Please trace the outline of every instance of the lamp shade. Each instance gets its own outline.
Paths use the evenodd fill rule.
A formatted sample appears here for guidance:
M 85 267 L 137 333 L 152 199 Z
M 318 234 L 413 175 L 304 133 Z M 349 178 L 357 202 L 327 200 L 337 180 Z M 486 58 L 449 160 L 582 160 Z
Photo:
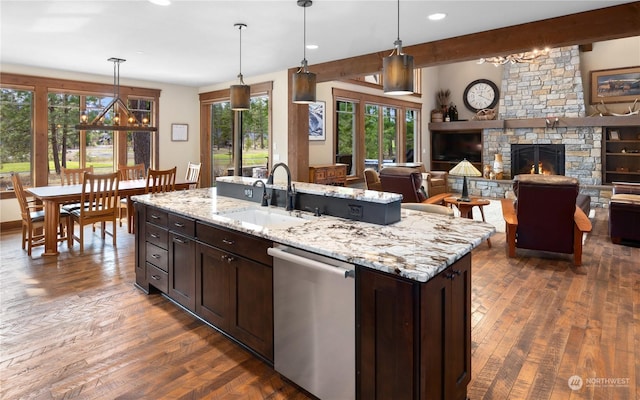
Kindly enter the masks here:
M 308 104 L 316 101 L 316 74 L 303 70 L 301 70 L 293 74 L 292 79 L 292 102 L 300 104 Z
M 406 54 L 395 54 L 384 58 L 383 61 L 383 90 L 385 94 L 392 95 L 399 95 L 412 94 L 413 92 L 414 80 L 413 82 L 414 73 L 413 75 L 414 63 L 413 56 Z
M 464 159 L 448 172 L 450 174 L 456 176 L 482 176 L 482 174 L 475 166 L 465 159 Z
M 231 109 L 238 111 L 249 110 L 250 106 L 250 86 L 241 84 L 242 85 L 232 85 L 230 88 L 230 101 Z

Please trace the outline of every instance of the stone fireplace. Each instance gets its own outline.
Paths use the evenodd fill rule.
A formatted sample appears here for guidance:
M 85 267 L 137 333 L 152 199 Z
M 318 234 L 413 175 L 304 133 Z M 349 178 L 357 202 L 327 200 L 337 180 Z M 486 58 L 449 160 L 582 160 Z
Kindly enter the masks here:
M 602 180 L 601 127 L 569 127 L 558 124 L 550 124 L 544 127 L 526 127 L 526 119 L 543 118 L 549 121 L 565 117 L 582 117 L 586 115 L 578 46 L 569 46 L 550 50 L 549 54 L 536 59 L 535 63 L 506 64 L 504 68 L 497 119 L 522 121 L 519 128 L 483 129 L 483 160 L 493 160 L 496 153 L 502 154 L 505 172 L 510 172 L 512 176 L 505 176 L 505 180 L 513 177 L 511 145 L 561 145 L 564 149 L 564 175 L 579 178 L 581 185 L 600 185 Z
M 564 144 L 511 144 L 511 176 L 523 174 L 565 175 L 565 148 Z

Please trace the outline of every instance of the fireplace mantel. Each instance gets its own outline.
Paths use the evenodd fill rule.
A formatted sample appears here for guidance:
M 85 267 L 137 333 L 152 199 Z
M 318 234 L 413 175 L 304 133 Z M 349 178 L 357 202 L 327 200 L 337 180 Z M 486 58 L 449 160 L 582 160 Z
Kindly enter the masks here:
M 552 123 L 555 121 L 555 117 L 549 117 L 548 118 L 535 118 L 496 120 L 483 121 L 475 120 L 469 121 L 433 122 L 428 124 L 429 130 L 446 131 L 454 131 L 480 129 L 537 128 L 546 128 L 548 124 L 547 119 Z M 583 127 L 620 126 L 635 126 L 640 125 L 640 115 L 633 115 L 629 116 L 605 116 L 583 117 L 558 117 L 558 121 L 554 128 Z

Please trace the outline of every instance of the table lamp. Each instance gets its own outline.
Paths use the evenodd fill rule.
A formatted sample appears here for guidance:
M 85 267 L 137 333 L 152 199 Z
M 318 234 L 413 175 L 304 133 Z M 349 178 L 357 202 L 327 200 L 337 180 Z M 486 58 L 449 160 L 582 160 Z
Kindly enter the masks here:
M 463 176 L 463 183 L 462 196 L 456 200 L 464 202 L 469 202 L 470 200 L 468 193 L 467 183 L 466 176 L 482 176 L 481 172 L 467 160 L 464 159 L 448 172 L 449 174 L 455 176 Z

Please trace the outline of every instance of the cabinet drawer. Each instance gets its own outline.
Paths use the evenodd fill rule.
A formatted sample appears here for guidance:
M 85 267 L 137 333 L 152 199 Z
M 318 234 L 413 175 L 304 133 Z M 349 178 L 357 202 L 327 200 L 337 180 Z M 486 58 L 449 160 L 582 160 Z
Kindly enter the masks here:
M 152 285 L 164 293 L 168 293 L 169 281 L 168 277 L 168 273 L 164 271 L 149 263 L 146 263 L 146 270 L 148 283 Z
M 146 221 L 159 226 L 166 227 L 168 222 L 168 213 L 157 209 L 156 208 L 148 207 L 146 213 Z
M 168 249 L 168 231 L 165 229 L 157 226 L 147 222 L 146 227 L 145 240 L 148 242 L 153 244 L 163 249 Z
M 195 237 L 195 220 L 193 219 L 187 218 L 173 214 L 169 214 L 168 219 L 168 226 L 171 231 L 191 238 Z
M 331 169 L 327 169 L 326 175 L 327 173 L 327 178 L 334 178 L 336 175 L 336 169 L 334 168 L 329 168 Z
M 163 271 L 168 272 L 168 250 L 159 247 L 151 243 L 147 242 L 146 245 L 146 262 L 154 265 Z
M 197 222 L 196 231 L 198 239 L 206 244 L 231 252 L 267 265 L 272 266 L 272 257 L 267 254 L 267 249 L 272 246 L 272 242 L 267 240 L 242 233 L 228 230 Z

